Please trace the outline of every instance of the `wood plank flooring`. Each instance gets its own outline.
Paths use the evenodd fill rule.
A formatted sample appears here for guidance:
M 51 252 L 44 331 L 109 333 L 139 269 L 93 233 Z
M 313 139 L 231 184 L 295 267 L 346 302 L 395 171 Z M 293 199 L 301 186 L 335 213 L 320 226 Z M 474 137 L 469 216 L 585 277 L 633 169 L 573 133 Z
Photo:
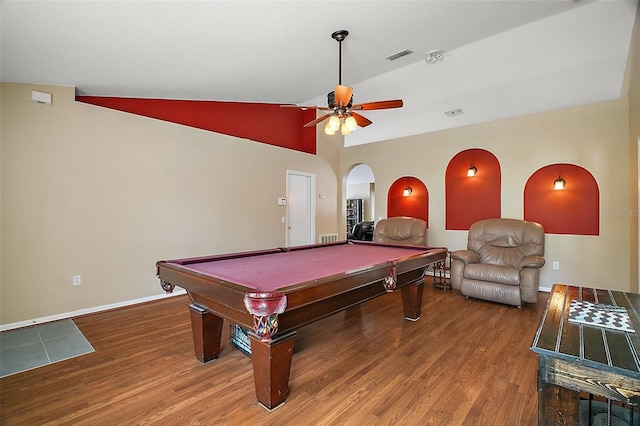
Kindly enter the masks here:
M 459 292 L 434 289 L 426 282 L 421 319 L 415 323 L 403 319 L 400 292 L 386 295 L 300 329 L 296 339 L 290 381 L 290 394 L 285 404 L 270 412 L 258 405 L 255 398 L 251 360 L 228 343 L 229 326 L 225 321 L 222 352 L 219 359 L 201 365 L 193 355 L 187 295 L 106 312 L 73 319 L 95 349 L 94 353 L 0 379 L 0 424 L 5 425 L 261 425 L 304 424 L 312 425 L 532 425 L 537 424 L 537 404 L 536 383 L 537 357 L 529 348 L 548 295 L 541 292 L 538 304 L 525 304 L 522 309 L 465 298 Z

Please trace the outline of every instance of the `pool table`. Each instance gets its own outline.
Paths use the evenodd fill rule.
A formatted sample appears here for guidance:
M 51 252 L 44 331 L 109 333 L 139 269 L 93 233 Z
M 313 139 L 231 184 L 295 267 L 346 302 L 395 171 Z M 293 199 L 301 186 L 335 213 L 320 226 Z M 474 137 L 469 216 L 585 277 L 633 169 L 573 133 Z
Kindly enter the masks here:
M 424 276 L 429 265 L 445 259 L 447 248 L 441 248 L 389 245 L 360 241 L 342 241 L 335 243 L 283 248 L 157 262 L 157 274 L 165 291 L 170 292 L 177 286 L 185 288 L 191 300 L 190 311 L 195 353 L 198 361 L 207 362 L 219 356 L 222 328 L 224 319 L 250 330 L 249 334 L 257 401 L 268 409 L 272 409 L 284 402 L 288 395 L 288 384 L 296 329 L 317 320 L 397 289 L 401 289 L 404 317 L 415 322 L 420 318 Z

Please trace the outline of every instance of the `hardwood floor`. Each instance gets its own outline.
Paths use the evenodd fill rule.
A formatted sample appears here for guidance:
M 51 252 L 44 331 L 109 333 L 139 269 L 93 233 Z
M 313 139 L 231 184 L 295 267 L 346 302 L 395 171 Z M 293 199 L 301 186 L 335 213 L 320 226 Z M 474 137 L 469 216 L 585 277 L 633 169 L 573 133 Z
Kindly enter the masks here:
M 171 425 L 273 425 L 277 424 L 352 425 L 463 425 L 492 424 L 533 425 L 537 423 L 537 400 L 536 387 L 537 357 L 529 348 L 548 295 L 542 292 L 536 305 L 525 304 L 522 309 L 465 298 L 459 292 L 434 289 L 426 282 L 421 319 L 415 323 L 403 319 L 400 292 L 386 295 L 300 329 L 296 339 L 290 381 L 290 395 L 285 403 L 271 413 L 258 405 L 255 398 L 251 360 L 228 343 L 229 326 L 225 321 L 222 352 L 219 359 L 201 365 L 193 355 L 187 295 L 73 319 L 95 349 L 94 353 L 0 379 L 0 425 L 133 425 L 148 424 Z

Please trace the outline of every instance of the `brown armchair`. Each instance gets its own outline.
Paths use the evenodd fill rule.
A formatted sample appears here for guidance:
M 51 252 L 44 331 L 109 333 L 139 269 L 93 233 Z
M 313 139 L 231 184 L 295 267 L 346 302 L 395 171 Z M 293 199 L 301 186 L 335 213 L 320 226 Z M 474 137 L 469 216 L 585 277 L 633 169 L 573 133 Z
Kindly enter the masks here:
M 401 216 L 403 217 L 393 217 L 379 220 L 374 229 L 373 242 L 389 244 L 410 245 L 426 246 L 427 242 L 426 237 L 427 229 L 427 225 L 426 221 L 417 218 Z
M 451 279 L 452 287 L 460 290 L 465 296 L 513 305 L 520 307 L 522 302 L 537 303 L 539 288 L 539 270 L 544 264 L 544 246 L 545 236 L 543 226 L 535 222 L 514 219 L 496 218 L 478 221 L 469 228 L 467 250 L 460 250 L 452 252 Z

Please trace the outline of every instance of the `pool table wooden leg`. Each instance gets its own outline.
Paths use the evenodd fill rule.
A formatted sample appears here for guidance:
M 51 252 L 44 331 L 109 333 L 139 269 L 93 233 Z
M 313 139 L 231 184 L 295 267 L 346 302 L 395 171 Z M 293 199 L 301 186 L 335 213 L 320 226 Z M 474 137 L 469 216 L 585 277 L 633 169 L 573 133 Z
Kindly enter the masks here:
M 420 317 L 424 285 L 423 287 L 424 279 L 419 279 L 419 280 L 404 286 L 401 289 L 402 298 L 404 314 L 405 318 L 412 321 L 417 321 Z
M 219 357 L 221 338 L 223 322 L 222 318 L 195 304 L 189 305 L 191 320 L 195 355 L 198 360 L 203 363 Z
M 264 342 L 251 332 L 248 333 L 250 340 L 256 395 L 258 402 L 270 410 L 275 408 L 286 400 L 289 390 L 288 385 L 295 337 L 297 333 L 295 331 L 291 331 L 270 341 Z

